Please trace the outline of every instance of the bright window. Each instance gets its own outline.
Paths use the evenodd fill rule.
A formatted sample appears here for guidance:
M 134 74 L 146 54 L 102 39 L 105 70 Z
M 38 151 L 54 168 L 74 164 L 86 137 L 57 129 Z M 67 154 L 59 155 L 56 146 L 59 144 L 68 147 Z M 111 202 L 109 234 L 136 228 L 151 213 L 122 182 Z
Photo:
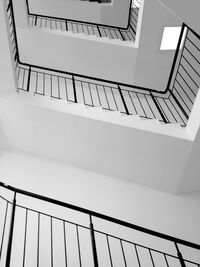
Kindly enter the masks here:
M 161 50 L 176 50 L 178 41 L 179 40 L 179 36 L 181 31 L 181 27 L 165 27 L 163 33 L 160 49 Z

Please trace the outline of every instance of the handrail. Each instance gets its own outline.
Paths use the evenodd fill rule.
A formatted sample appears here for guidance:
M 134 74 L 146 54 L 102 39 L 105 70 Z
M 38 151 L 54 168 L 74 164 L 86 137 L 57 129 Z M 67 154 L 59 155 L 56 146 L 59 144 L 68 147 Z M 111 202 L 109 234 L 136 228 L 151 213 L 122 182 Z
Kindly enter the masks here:
M 96 24 L 92 22 L 77 20 L 69 19 L 69 20 L 65 18 L 56 17 L 50 16 L 39 14 L 31 13 L 30 11 L 29 0 L 26 0 L 27 9 L 28 13 L 28 15 L 36 16 L 49 17 L 47 18 L 57 19 L 61 19 L 74 22 L 77 23 L 81 23 L 94 24 L 98 26 L 110 27 L 111 28 L 115 28 L 117 27 L 105 24 L 97 23 Z M 127 27 L 123 28 L 124 27 L 120 27 L 121 30 L 128 30 L 128 29 L 130 26 L 130 19 L 131 15 L 132 3 L 134 0 L 132 0 L 130 1 L 129 10 L 128 19 L 127 23 Z
M 133 229 L 150 235 L 170 241 L 176 243 L 196 249 L 200 250 L 200 244 L 198 244 L 168 235 L 152 230 L 143 227 L 130 223 L 120 220 L 116 218 L 105 215 L 91 210 L 87 209 L 71 204 L 67 203 L 44 196 L 31 192 L 14 187 L 6 184 L 2 182 L 0 182 L 0 187 L 6 188 L 7 189 L 13 192 L 18 193 L 25 196 L 31 197 L 37 199 L 57 205 L 77 211 L 88 215 L 114 223 Z

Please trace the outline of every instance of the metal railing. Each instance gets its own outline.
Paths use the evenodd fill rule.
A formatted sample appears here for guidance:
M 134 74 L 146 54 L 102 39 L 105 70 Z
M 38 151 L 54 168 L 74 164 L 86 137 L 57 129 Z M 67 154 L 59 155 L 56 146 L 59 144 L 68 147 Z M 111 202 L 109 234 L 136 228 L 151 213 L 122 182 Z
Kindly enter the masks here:
M 140 1 L 138 0 L 136 5 L 135 0 L 130 3 L 129 19 L 128 28 L 124 29 L 117 27 L 111 26 L 92 23 L 74 20 L 65 19 L 36 14 L 31 13 L 30 10 L 28 0 L 26 0 L 29 26 L 36 26 L 42 28 L 58 29 L 62 31 L 70 31 L 74 33 L 83 33 L 87 35 L 94 35 L 97 37 L 106 37 L 110 39 L 118 39 L 122 41 L 135 41 L 137 25 L 139 10 L 139 5 Z
M 0 262 L 4 267 L 17 266 L 89 266 L 123 266 L 127 267 L 132 266 L 147 267 L 145 266 L 161 267 L 179 267 L 200 266 L 200 264 L 197 260 L 199 256 L 200 245 L 154 231 L 89 210 L 30 192 L 22 190 L 0 182 L 1 191 L 0 202 L 2 221 L 0 225 Z M 56 208 L 63 217 L 55 215 Z M 46 204 L 49 210 L 54 207 L 50 213 L 46 213 Z M 14 194 L 12 202 L 8 199 Z M 81 223 L 76 221 L 81 219 Z M 76 213 L 71 214 L 72 211 Z
M 186 118 L 188 119 L 190 114 L 197 94 L 200 86 L 200 36 L 195 32 L 184 24 L 183 24 L 178 45 L 174 63 L 173 63 L 169 81 L 168 85 L 171 90 L 171 95 L 175 100 L 184 113 Z
M 161 122 L 166 123 L 178 123 L 183 126 L 185 126 L 187 121 L 181 109 L 176 104 L 172 97 L 168 94 L 165 96 L 150 91 L 135 87 L 128 88 L 130 87 L 120 84 L 114 83 L 110 83 L 103 81 L 99 81 L 84 77 L 74 74 L 57 72 L 49 69 L 42 69 L 36 66 L 22 64 L 18 64 L 17 72 L 18 88 L 21 91 L 25 91 L 37 95 L 49 96 L 51 98 L 67 100 L 68 102 L 81 103 L 89 107 L 99 107 L 107 111 L 119 111 L 124 115 L 136 115 L 146 119 L 157 119 Z
M 182 126 L 186 126 L 190 114 L 198 91 L 200 86 L 200 36 L 185 24 L 183 23 L 182 28 L 166 90 L 162 92 L 148 88 L 126 84 L 119 83 L 115 81 L 111 81 L 74 73 L 66 72 L 20 62 L 17 39 L 12 2 L 13 1 L 9 0 L 7 10 L 10 27 L 11 40 L 13 47 L 14 58 L 16 63 L 16 67 L 18 82 L 18 90 L 30 92 L 36 95 L 45 95 L 54 98 L 67 100 L 69 102 L 82 103 L 87 106 L 92 107 L 100 107 L 105 110 L 112 111 L 119 111 L 125 115 L 136 115 L 146 119 L 156 119 L 163 123 L 177 123 Z

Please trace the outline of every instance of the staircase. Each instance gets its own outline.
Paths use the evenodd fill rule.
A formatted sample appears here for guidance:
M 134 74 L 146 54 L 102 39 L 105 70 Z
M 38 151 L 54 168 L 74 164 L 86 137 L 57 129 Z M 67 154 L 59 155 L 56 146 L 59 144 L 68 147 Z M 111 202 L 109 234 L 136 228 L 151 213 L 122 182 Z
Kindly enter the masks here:
M 64 19 L 57 18 L 53 18 L 46 16 L 30 14 L 27 14 L 28 18 L 29 27 L 44 28 L 55 30 L 66 31 L 80 34 L 96 36 L 98 38 L 116 39 L 124 42 L 135 42 L 136 31 L 139 12 L 139 7 L 140 3 L 138 0 L 137 5 L 134 0 L 130 12 L 129 25 L 126 30 L 116 27 L 112 27 L 95 24 L 91 23 L 87 23 L 79 21 Z M 102 3 L 101 1 L 97 3 Z M 27 8 L 28 11 L 28 5 Z
M 148 266 L 161 267 L 180 267 L 199 266 L 199 255 L 200 245 L 196 244 L 170 236 L 101 214 L 93 211 L 39 195 L 10 186 L 0 182 L 0 206 L 1 210 L 0 231 L 0 262 L 1 266 L 10 267 L 22 266 L 26 267 L 43 266 L 64 266 L 96 266 L 94 267 L 102 266 L 106 267 L 115 266 L 135 266 L 144 267 Z
M 16 66 L 16 72 L 18 83 L 18 88 L 19 92 L 25 92 L 34 96 L 44 96 L 58 100 L 66 101 L 66 103 L 75 103 L 87 107 L 96 108 L 96 112 L 109 111 L 115 112 L 116 117 L 123 116 L 130 117 L 125 120 L 130 120 L 133 118 L 158 121 L 163 124 L 177 124 L 182 126 L 186 126 L 190 114 L 198 92 L 200 83 L 200 51 L 199 47 L 200 41 L 200 37 L 190 28 L 183 24 L 168 84 L 165 92 L 161 92 L 149 88 L 145 88 L 132 85 L 118 83 L 114 81 L 103 80 L 95 77 L 90 77 L 78 74 L 51 69 L 20 62 L 18 51 L 17 39 L 15 25 L 12 1 L 9 1 L 7 11 L 10 28 L 11 37 Z M 38 19 L 35 24 L 38 25 Z

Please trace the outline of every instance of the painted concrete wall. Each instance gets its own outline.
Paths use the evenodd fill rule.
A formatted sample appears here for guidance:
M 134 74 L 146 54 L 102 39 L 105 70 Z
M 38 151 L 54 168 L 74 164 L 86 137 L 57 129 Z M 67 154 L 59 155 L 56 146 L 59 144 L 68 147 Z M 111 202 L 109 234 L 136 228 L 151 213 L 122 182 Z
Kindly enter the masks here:
M 100 78 L 129 84 L 133 83 L 134 64 L 133 63 L 136 59 L 136 55 L 137 49 L 129 46 L 122 46 L 118 44 L 96 40 L 93 37 L 89 39 L 77 37 L 73 34 L 48 31 L 39 31 L 32 29 L 21 29 L 23 28 L 17 30 L 18 34 L 19 45 L 21 60 L 22 62 L 29 63 L 34 65 L 43 66 L 59 70 L 71 72 Z
M 180 138 L 134 128 L 124 127 L 119 125 L 82 117 L 82 115 L 65 113 L 58 111 L 40 107 L 26 103 L 26 99 L 20 102 L 16 96 L 14 99 L 5 98 L 0 100 L 0 118 L 4 129 L 3 133 L 12 147 L 21 150 L 58 161 L 67 163 L 87 169 L 119 178 L 125 179 L 161 190 L 169 192 L 175 192 L 179 183 L 192 148 L 192 141 L 188 140 L 184 138 Z
M 187 128 L 191 135 L 194 140 L 191 155 L 185 168 L 184 174 L 177 189 L 177 193 L 198 192 L 200 191 L 200 180 L 199 176 L 200 170 L 199 162 L 200 154 L 200 132 L 199 128 L 200 124 L 200 108 L 199 104 L 200 98 L 200 89 L 199 91 L 196 98 L 194 106 L 191 113 Z
M 198 0 L 193 0 L 190 5 L 189 2 L 186 0 L 175 0 L 177 1 L 169 0 L 160 0 L 160 1 L 173 11 L 176 15 L 180 17 L 183 22 L 184 22 L 190 27 L 200 34 L 200 29 L 199 27 L 200 21 L 199 17 L 200 3 Z
M 130 5 L 130 0 L 113 0 L 111 4 L 104 4 L 92 3 L 88 1 L 70 0 L 67 1 L 63 0 L 59 0 L 55 1 L 51 0 L 29 0 L 29 8 L 31 13 L 38 14 L 55 17 L 88 22 L 119 27 L 124 28 L 128 26 L 129 11 Z
M 191 152 L 191 155 L 187 164 L 185 168 L 184 174 L 177 189 L 177 193 L 178 193 L 199 192 L 200 190 L 200 175 L 199 177 L 200 169 L 199 165 L 200 151 L 200 134 L 199 129 Z
M 157 90 L 162 91 L 166 89 L 166 87 L 171 67 L 174 55 L 174 51 L 160 51 L 160 46 L 164 27 L 169 26 L 177 26 L 181 25 L 180 19 L 174 15 L 171 11 L 161 4 L 158 0 L 152 1 L 144 1 L 143 12 L 143 17 L 141 26 L 137 57 L 135 64 L 136 66 L 134 76 L 135 85 L 136 84 L 146 87 L 153 88 Z

